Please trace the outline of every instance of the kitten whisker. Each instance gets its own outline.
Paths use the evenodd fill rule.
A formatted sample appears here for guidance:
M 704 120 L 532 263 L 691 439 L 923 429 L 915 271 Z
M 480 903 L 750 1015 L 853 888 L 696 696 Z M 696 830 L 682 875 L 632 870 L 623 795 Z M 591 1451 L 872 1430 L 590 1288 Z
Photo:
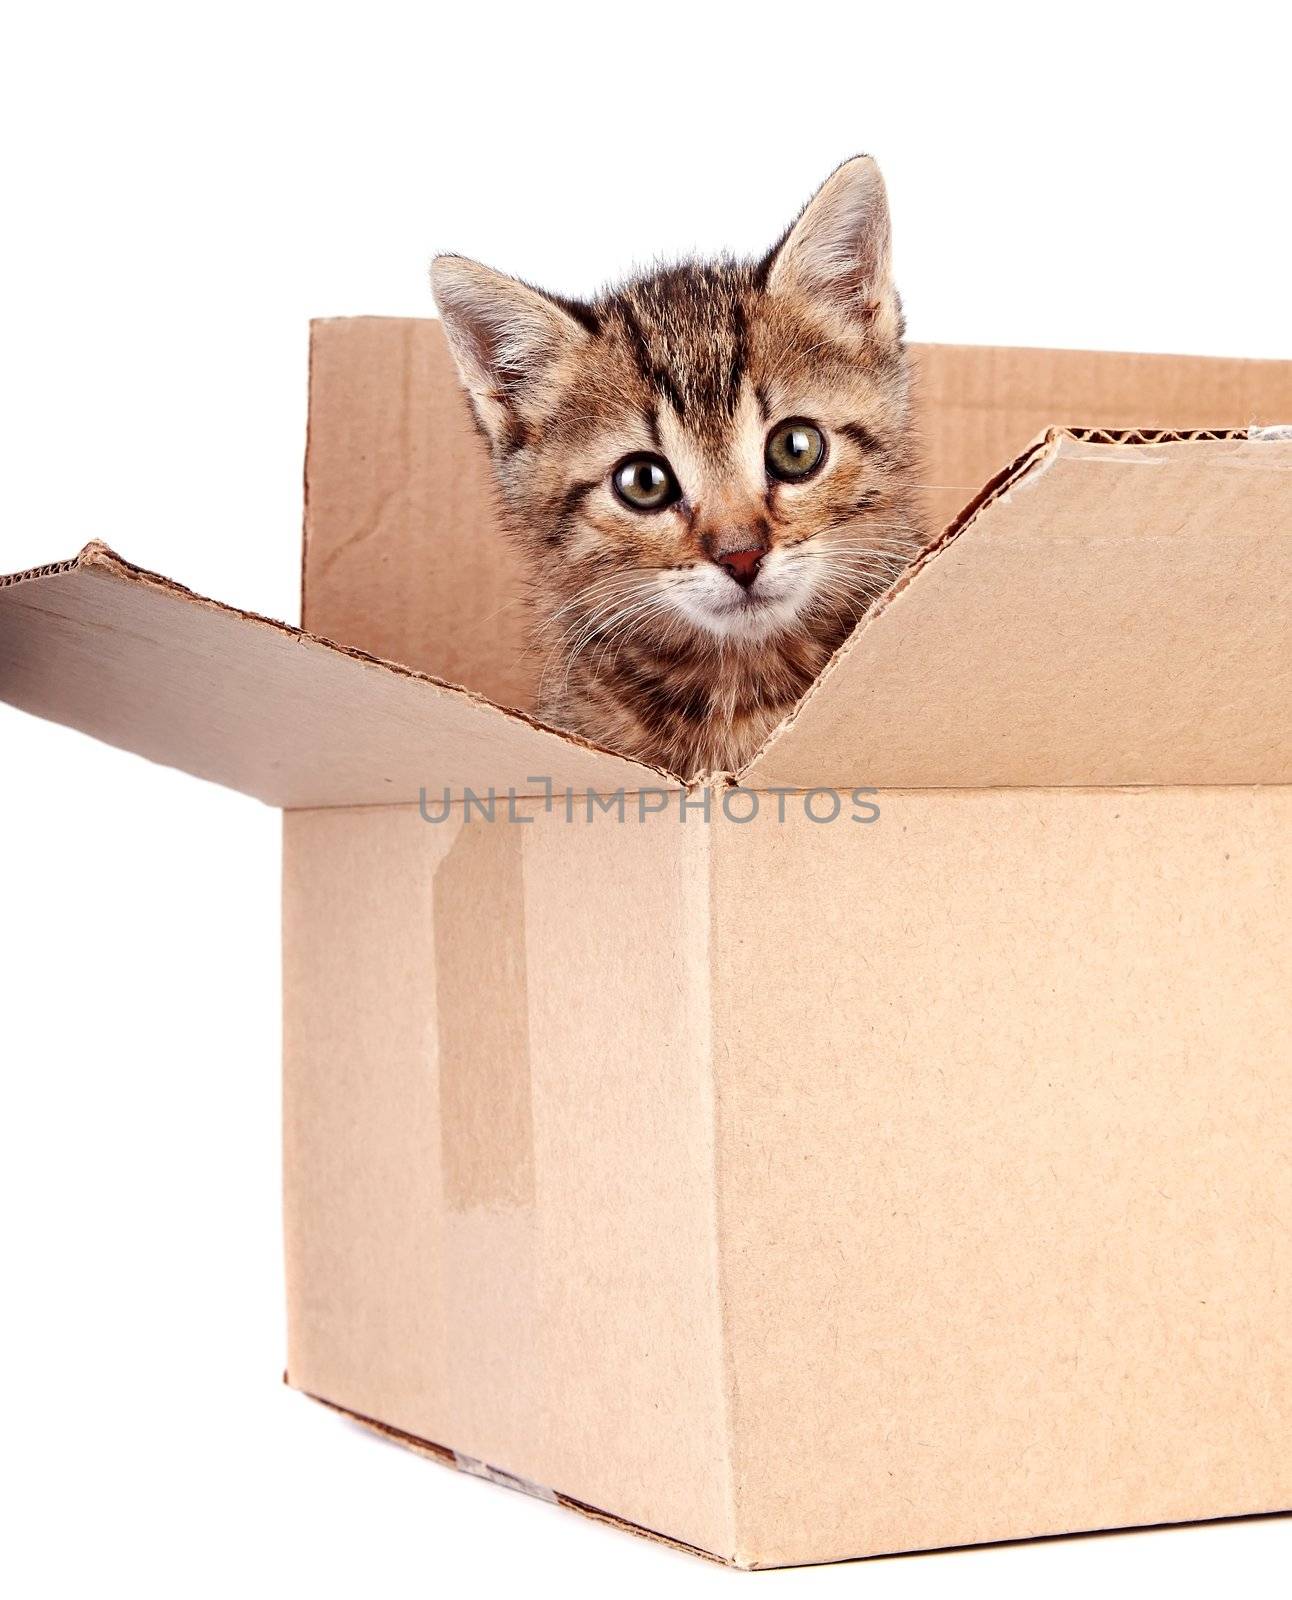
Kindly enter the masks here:
M 639 612 L 652 606 L 662 596 L 654 580 L 638 581 L 632 587 L 637 591 L 630 600 L 628 589 L 621 593 L 617 600 L 601 607 L 591 619 L 587 619 L 569 649 L 566 660 L 566 673 L 562 685 L 562 694 L 568 689 L 569 679 L 573 666 L 585 649 L 598 637 L 602 637 L 624 619 L 631 619 Z M 650 592 L 640 592 L 647 586 Z M 627 599 L 626 606 L 619 603 Z

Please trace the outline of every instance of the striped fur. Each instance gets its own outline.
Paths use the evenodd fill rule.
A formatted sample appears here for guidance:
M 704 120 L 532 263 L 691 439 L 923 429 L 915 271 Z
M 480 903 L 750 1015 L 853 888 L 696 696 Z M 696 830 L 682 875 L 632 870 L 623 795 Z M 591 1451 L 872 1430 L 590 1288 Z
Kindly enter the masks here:
M 878 168 L 860 156 L 834 172 L 778 245 L 760 262 L 723 261 L 657 269 L 585 304 L 562 300 L 459 257 L 437 257 L 432 280 L 450 344 L 492 454 L 509 523 L 529 556 L 536 647 L 543 657 L 540 713 L 550 722 L 682 775 L 736 769 L 756 750 L 919 546 L 915 472 L 900 305 L 889 272 L 888 211 Z M 776 423 L 808 418 L 826 437 L 823 466 L 803 482 L 779 482 L 764 464 L 765 441 Z M 666 461 L 681 491 L 675 505 L 645 513 L 621 503 L 611 484 L 616 465 L 640 452 Z M 718 561 L 750 548 L 763 554 L 752 583 L 744 588 Z

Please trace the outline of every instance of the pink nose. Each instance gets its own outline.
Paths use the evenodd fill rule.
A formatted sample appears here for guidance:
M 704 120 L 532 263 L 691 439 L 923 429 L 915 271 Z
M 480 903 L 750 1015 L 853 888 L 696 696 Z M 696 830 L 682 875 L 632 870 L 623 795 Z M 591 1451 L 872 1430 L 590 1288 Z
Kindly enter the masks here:
M 758 572 L 762 559 L 766 552 L 765 547 L 758 546 L 750 548 L 722 553 L 715 558 L 717 563 L 732 578 L 745 589 L 751 586 Z

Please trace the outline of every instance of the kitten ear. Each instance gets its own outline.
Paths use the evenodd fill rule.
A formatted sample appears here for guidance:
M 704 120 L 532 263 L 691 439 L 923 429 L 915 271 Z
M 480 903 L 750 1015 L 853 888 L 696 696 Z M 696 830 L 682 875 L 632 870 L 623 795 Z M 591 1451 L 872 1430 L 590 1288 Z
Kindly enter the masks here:
M 588 337 L 587 330 L 569 309 L 536 289 L 464 257 L 444 254 L 435 258 L 431 271 L 432 290 L 457 367 L 484 430 L 495 445 L 511 433 L 517 392 L 540 376 L 560 355 Z
M 831 174 L 763 264 L 769 293 L 806 297 L 868 327 L 883 337 L 900 338 L 900 320 L 890 265 L 890 219 L 885 187 L 877 163 L 866 155 L 847 160 Z

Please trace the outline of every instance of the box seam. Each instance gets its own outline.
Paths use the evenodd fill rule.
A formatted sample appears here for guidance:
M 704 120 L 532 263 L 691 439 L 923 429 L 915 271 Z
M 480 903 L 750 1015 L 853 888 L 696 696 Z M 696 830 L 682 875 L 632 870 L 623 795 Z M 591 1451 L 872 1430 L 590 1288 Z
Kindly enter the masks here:
M 722 1104 L 722 1079 L 715 1035 L 713 997 L 716 991 L 714 935 L 716 901 L 715 858 L 709 829 L 704 833 L 704 987 L 707 1031 L 706 1048 L 709 1067 L 713 1202 L 711 1216 L 719 1375 L 725 1443 L 729 1565 L 750 1570 L 755 1561 L 741 1551 L 740 1434 L 740 1402 L 733 1350 L 725 1252 L 723 1246 L 726 1188 Z

